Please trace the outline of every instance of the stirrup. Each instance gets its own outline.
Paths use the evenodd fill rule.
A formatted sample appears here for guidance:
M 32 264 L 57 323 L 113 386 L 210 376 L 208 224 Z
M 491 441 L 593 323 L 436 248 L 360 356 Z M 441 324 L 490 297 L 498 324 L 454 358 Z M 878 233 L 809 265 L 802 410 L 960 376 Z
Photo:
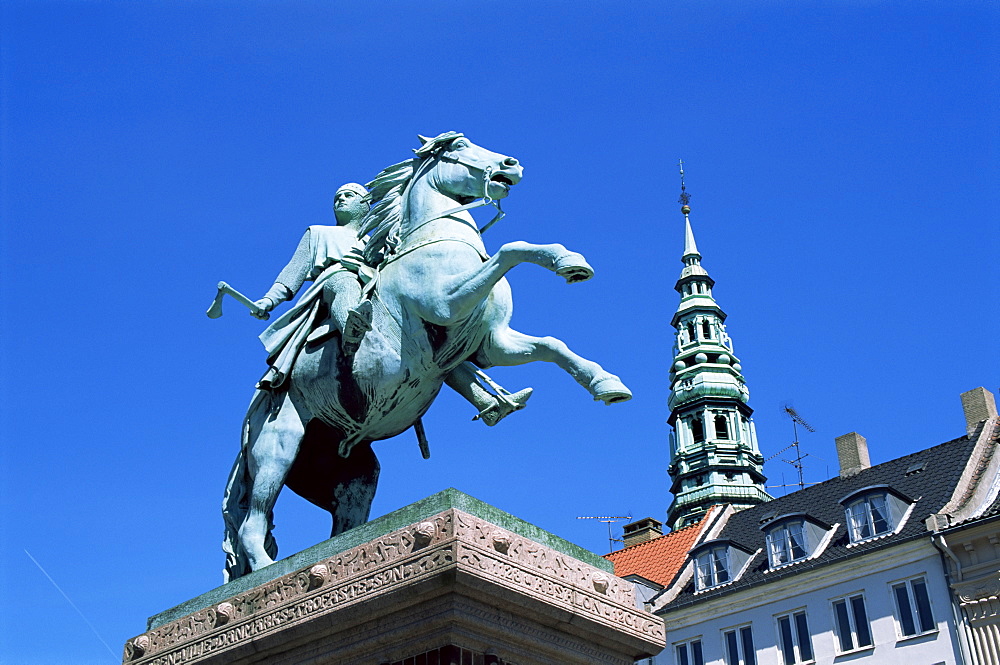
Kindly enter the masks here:
M 488 426 L 494 426 L 505 417 L 516 411 L 523 409 L 534 390 L 530 387 L 512 394 L 499 394 L 495 396 L 496 402 L 473 417 L 473 420 L 481 420 Z
M 342 334 L 342 347 L 345 353 L 352 355 L 357 349 L 365 334 L 372 329 L 373 308 L 371 300 L 363 300 L 356 308 L 349 310 Z

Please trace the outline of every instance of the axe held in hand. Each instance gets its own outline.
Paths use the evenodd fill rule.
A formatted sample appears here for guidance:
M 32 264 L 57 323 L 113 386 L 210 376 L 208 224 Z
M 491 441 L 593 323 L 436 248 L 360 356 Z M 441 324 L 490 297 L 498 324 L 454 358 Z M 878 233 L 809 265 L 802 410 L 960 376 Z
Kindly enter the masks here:
M 222 306 L 223 297 L 227 294 L 229 295 L 249 309 L 251 314 L 263 320 L 269 319 L 269 314 L 256 305 L 256 303 L 223 281 L 218 282 L 218 291 L 212 304 L 206 313 L 208 317 L 213 319 L 221 317 L 223 313 Z

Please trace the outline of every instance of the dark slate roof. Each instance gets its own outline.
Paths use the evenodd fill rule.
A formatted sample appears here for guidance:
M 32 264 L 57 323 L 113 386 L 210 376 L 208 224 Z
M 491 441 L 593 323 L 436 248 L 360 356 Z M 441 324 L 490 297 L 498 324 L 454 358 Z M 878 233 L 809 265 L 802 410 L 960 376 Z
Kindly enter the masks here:
M 987 510 L 981 515 L 981 519 L 984 519 L 988 517 L 992 517 L 1000 514 L 1000 494 L 998 496 Z
M 689 582 L 677 598 L 660 611 L 666 613 L 673 609 L 726 595 L 755 585 L 767 583 L 919 538 L 930 538 L 923 521 L 930 515 L 936 513 L 949 501 L 974 448 L 976 437 L 962 437 L 937 446 L 874 466 L 848 478 L 838 477 L 736 513 L 732 516 L 717 538 L 730 540 L 752 552 L 763 550 L 753 558 L 748 570 L 733 583 L 695 595 L 693 581 Z M 849 539 L 844 508 L 839 501 L 853 492 L 874 485 L 886 485 L 917 502 L 899 533 L 882 537 L 848 548 Z M 797 512 L 806 513 L 826 523 L 839 525 L 825 551 L 815 559 L 801 562 L 764 574 L 768 567 L 762 522 L 784 514 Z

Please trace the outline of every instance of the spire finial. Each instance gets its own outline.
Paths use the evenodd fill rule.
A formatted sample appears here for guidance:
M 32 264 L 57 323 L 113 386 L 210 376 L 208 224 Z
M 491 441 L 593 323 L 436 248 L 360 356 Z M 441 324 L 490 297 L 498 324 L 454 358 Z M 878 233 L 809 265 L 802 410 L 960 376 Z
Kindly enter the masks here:
M 686 217 L 690 212 L 690 205 L 689 207 L 690 196 L 686 191 L 684 178 L 683 161 L 679 159 L 679 168 L 681 187 L 681 193 L 678 202 L 682 204 L 681 211 Z

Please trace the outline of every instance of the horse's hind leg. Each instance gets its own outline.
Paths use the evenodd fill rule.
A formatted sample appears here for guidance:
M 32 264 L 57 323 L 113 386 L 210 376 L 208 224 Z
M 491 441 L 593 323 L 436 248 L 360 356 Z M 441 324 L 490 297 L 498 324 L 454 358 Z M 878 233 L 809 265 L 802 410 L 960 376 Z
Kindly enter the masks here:
M 477 360 L 485 366 L 494 365 L 517 365 L 535 361 L 553 362 L 568 373 L 594 396 L 594 399 L 609 404 L 625 401 L 631 398 L 631 391 L 622 383 L 618 377 L 606 371 L 597 363 L 586 359 L 572 352 L 565 343 L 555 337 L 533 337 L 508 328 L 494 330 L 477 355 Z
M 264 423 L 258 436 L 250 442 L 248 463 L 251 482 L 248 512 L 239 530 L 240 543 L 253 571 L 274 562 L 264 547 L 270 527 L 270 515 L 286 477 L 295 460 L 305 429 L 304 424 L 308 416 L 302 406 L 297 406 L 290 393 L 286 392 L 277 412 Z

